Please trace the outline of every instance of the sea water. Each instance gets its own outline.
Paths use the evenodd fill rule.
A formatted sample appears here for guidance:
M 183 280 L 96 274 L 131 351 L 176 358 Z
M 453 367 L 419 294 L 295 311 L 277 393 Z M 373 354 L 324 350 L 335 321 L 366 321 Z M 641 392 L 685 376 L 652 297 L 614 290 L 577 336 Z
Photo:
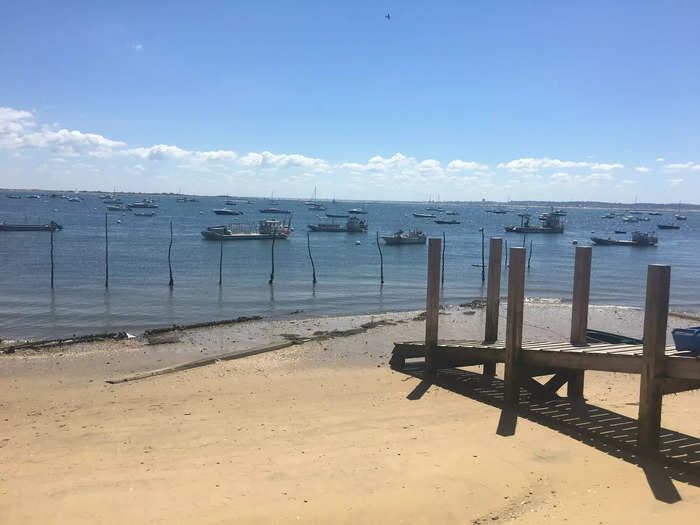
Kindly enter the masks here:
M 262 199 L 231 206 L 245 213 L 239 217 L 214 215 L 212 209 L 224 207 L 225 197 L 200 197 L 198 202 L 177 202 L 175 196 L 152 196 L 159 206 L 154 217 L 137 217 L 132 213 L 108 212 L 109 260 L 109 287 L 105 287 L 105 207 L 98 195 L 81 195 L 81 203 L 45 196 L 40 199 L 10 199 L 0 193 L 0 219 L 10 223 L 43 223 L 54 220 L 65 227 L 54 234 L 55 288 L 50 288 L 50 234 L 46 232 L 0 232 L 0 338 L 32 337 L 61 337 L 107 331 L 138 332 L 147 328 L 252 315 L 280 318 L 294 312 L 303 315 L 333 315 L 417 309 L 425 307 L 427 245 L 382 246 L 385 283 L 380 285 L 380 260 L 375 233 L 389 234 L 399 229 L 420 228 L 430 237 L 446 237 L 445 281 L 441 291 L 441 304 L 455 304 L 485 295 L 481 277 L 482 239 L 480 228 L 484 227 L 487 262 L 489 237 L 500 236 L 511 246 L 523 246 L 523 235 L 504 233 L 504 225 L 519 224 L 517 213 L 531 212 L 534 219 L 548 208 L 513 208 L 505 215 L 490 214 L 482 205 L 443 205 L 444 209 L 457 211 L 458 225 L 438 225 L 431 219 L 414 219 L 412 212 L 426 213 L 426 203 L 323 203 L 331 214 L 359 207 L 367 211 L 368 233 L 310 233 L 310 241 L 318 281 L 314 287 L 307 247 L 307 224 L 321 222 L 322 211 L 309 210 L 301 201 L 281 200 L 278 207 L 290 210 L 294 231 L 288 240 L 276 240 L 274 248 L 275 266 L 274 283 L 270 285 L 272 241 L 232 241 L 223 243 L 223 285 L 219 286 L 220 243 L 204 240 L 200 233 L 205 227 L 233 222 L 253 222 L 275 216 L 258 212 L 270 204 Z M 575 245 L 590 244 L 590 236 L 628 238 L 633 230 L 652 231 L 659 236 L 659 246 L 648 248 L 594 246 L 592 263 L 591 304 L 643 306 L 647 265 L 657 263 L 672 264 L 671 307 L 686 310 L 700 309 L 697 255 L 700 237 L 700 216 L 691 212 L 679 230 L 657 230 L 656 224 L 673 222 L 672 210 L 634 225 L 600 218 L 609 210 L 569 208 L 564 234 L 530 234 L 524 238 L 528 250 L 532 241 L 532 258 L 526 274 L 526 296 L 566 301 L 571 296 Z M 172 265 L 175 287 L 169 288 L 168 250 L 171 220 L 173 227 Z M 122 196 L 125 204 L 145 197 Z M 502 295 L 506 295 L 507 277 L 503 272 Z M 616 229 L 626 230 L 629 235 L 614 235 Z

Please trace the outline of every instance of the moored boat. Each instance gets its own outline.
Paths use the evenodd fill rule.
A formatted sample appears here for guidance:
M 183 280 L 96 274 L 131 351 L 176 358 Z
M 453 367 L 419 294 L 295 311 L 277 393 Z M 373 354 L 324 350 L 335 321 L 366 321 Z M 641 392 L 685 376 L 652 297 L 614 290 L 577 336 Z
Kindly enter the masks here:
M 349 212 L 347 213 L 356 215 L 361 214 L 367 214 L 367 211 L 366 211 L 361 208 L 355 208 L 347 211 Z
M 658 242 L 658 238 L 652 234 L 639 232 L 632 232 L 632 240 L 619 240 L 621 239 L 590 237 L 594 244 L 605 246 L 628 246 L 639 247 L 656 246 Z
M 436 218 L 436 215 L 432 214 L 422 213 L 414 212 L 412 215 L 417 218 Z
M 9 224 L 4 222 L 0 222 L 0 231 L 53 231 L 62 230 L 63 228 L 61 225 L 51 220 L 48 224 Z
M 454 220 L 440 219 L 436 219 L 434 222 L 438 224 L 460 224 L 460 221 Z
M 659 229 L 668 230 L 672 230 L 680 229 L 680 226 L 675 224 L 657 224 L 657 226 Z
M 159 207 L 158 205 L 154 203 L 151 199 L 142 199 L 144 200 L 132 203 L 126 205 L 130 208 L 145 208 L 154 209 Z
M 367 222 L 356 217 L 349 217 L 345 225 L 337 224 L 333 222 L 328 223 L 310 224 L 308 226 L 309 230 L 316 232 L 342 232 L 357 233 L 366 232 L 368 228 Z
M 521 222 L 520 226 L 506 226 L 504 231 L 512 233 L 563 233 L 564 229 L 564 225 L 560 218 L 560 214 L 555 212 L 548 212 L 540 215 L 539 219 L 542 225 L 530 225 L 530 215 L 524 213 L 519 215 L 521 218 Z
M 410 230 L 406 232 L 399 230 L 392 235 L 382 236 L 382 238 L 387 245 L 419 244 L 426 244 L 427 235 L 420 230 Z
M 291 211 L 278 208 L 274 207 L 269 207 L 267 208 L 259 209 L 260 213 L 275 214 L 291 214 Z
M 217 240 L 221 241 L 236 240 L 246 240 L 287 239 L 291 232 L 291 227 L 289 222 L 283 223 L 277 220 L 267 220 L 260 221 L 255 225 L 236 223 L 228 225 L 210 227 L 200 233 L 205 240 Z
M 212 211 L 216 214 L 221 215 L 235 215 L 235 216 L 244 214 L 241 212 L 236 210 L 232 210 L 225 208 L 221 209 L 215 209 Z

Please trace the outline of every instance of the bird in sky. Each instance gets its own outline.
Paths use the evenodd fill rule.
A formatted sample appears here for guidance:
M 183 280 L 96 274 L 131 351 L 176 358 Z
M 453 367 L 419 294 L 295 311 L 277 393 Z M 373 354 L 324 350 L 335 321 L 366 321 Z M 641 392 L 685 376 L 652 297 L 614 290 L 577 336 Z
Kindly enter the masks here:
M 391 20 L 391 16 L 390 13 L 387 13 L 385 16 L 385 18 L 389 21 Z

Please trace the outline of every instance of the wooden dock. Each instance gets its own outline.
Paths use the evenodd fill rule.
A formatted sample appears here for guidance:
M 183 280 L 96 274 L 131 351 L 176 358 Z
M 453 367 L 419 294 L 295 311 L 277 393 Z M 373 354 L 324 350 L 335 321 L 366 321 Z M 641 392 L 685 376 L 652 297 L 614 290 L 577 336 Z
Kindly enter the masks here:
M 583 399 L 585 370 L 640 374 L 639 427 L 638 444 L 642 452 L 652 454 L 658 451 L 662 400 L 662 395 L 700 388 L 700 356 L 666 346 L 666 336 L 670 281 L 670 265 L 652 265 L 648 267 L 643 344 L 586 343 L 591 262 L 591 247 L 576 247 L 572 310 L 571 334 L 569 342 L 522 342 L 525 277 L 525 248 L 511 248 L 509 258 L 507 315 L 505 341 L 497 341 L 502 244 L 501 238 L 491 238 L 490 244 L 485 333 L 483 341 L 447 341 L 438 339 L 438 329 L 440 266 L 440 238 L 429 241 L 426 323 L 425 341 L 395 343 L 390 364 L 394 369 L 403 369 L 408 366 L 407 360 L 424 359 L 425 373 L 430 374 L 449 368 L 482 365 L 484 376 L 494 377 L 497 363 L 505 363 L 504 392 L 504 408 L 517 410 L 521 388 L 540 398 L 552 397 L 566 383 L 568 398 Z M 550 376 L 544 383 L 535 378 Z

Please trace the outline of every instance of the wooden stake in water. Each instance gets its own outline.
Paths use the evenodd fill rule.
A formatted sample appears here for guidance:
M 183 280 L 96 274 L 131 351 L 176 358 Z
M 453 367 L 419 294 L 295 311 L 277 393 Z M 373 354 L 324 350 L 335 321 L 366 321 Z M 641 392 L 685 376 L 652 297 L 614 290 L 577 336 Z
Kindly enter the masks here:
M 483 226 L 480 230 L 481 232 L 481 257 L 482 283 L 486 282 L 485 281 L 485 257 L 484 253 L 485 249 L 485 234 Z
M 173 288 L 174 284 L 171 260 L 171 252 L 173 241 L 173 236 L 172 221 L 170 221 L 170 239 L 168 253 L 169 275 L 169 287 Z
M 380 284 L 384 284 L 383 262 L 383 256 L 379 240 L 379 233 L 377 230 L 376 235 L 376 242 L 378 249 L 380 257 Z
M 529 250 L 527 266 L 528 270 L 530 269 L 530 263 L 533 251 L 533 243 L 531 238 L 530 246 L 530 250 Z
M 445 253 L 446 239 L 445 232 L 443 232 L 442 256 L 442 259 L 441 264 L 442 262 L 441 271 L 441 285 L 444 285 L 444 281 L 445 271 L 444 267 L 445 263 Z
M 105 288 L 108 288 L 109 284 L 109 273 L 108 252 L 108 217 L 105 213 Z
M 275 233 L 273 229 L 273 234 L 271 248 L 271 271 L 270 278 L 268 282 L 269 285 L 273 284 L 274 278 L 274 251 L 276 234 Z
M 308 254 L 311 262 L 312 268 L 312 276 L 313 274 L 312 280 L 313 284 L 316 284 L 317 282 L 315 270 L 315 266 L 314 261 L 312 257 L 310 245 L 310 235 L 308 231 L 307 233 L 307 244 Z
M 223 285 L 222 284 L 222 272 L 223 252 L 223 241 L 220 240 L 220 250 L 219 271 L 219 286 Z
M 508 242 L 509 241 L 505 240 L 505 267 L 508 268 Z
M 53 228 L 50 232 L 50 252 L 51 274 L 51 289 L 55 288 L 54 287 L 54 232 Z

